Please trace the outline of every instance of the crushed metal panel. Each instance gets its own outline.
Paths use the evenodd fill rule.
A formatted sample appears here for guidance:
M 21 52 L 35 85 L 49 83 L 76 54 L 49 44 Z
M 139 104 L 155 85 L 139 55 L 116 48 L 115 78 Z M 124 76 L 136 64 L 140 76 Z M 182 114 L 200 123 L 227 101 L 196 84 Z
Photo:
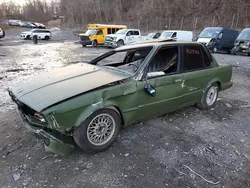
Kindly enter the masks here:
M 83 68 L 83 73 L 81 74 L 77 71 L 73 73 L 66 78 L 57 77 L 53 78 L 54 73 L 52 72 L 48 79 L 43 77 L 38 79 L 37 83 L 33 83 L 20 86 L 12 90 L 15 96 L 21 101 L 27 105 L 32 107 L 35 110 L 39 112 L 47 107 L 59 102 L 94 89 L 116 81 L 122 80 L 130 77 L 131 75 L 110 69 L 100 68 L 98 66 L 97 70 L 94 70 L 96 66 L 83 63 L 85 64 L 81 66 L 77 65 L 72 66 L 76 66 L 73 70 L 77 70 L 77 66 L 81 71 Z M 88 71 L 84 70 L 85 66 Z M 59 78 L 63 80 L 58 81 Z M 21 89 L 23 91 L 18 93 Z M 46 80 L 48 81 L 44 81 L 43 78 Z M 63 73 L 60 74 L 64 75 Z

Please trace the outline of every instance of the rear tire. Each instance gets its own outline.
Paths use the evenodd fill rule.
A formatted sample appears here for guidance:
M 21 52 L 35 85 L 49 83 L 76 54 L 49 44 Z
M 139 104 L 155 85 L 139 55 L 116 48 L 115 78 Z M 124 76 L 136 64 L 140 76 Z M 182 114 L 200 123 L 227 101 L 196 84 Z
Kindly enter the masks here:
M 248 56 L 250 56 L 250 52 L 248 52 Z
M 232 55 L 236 55 L 237 54 L 235 49 L 232 49 L 231 52 Z
M 196 104 L 198 108 L 205 110 L 207 110 L 212 108 L 216 105 L 217 97 L 218 99 L 219 88 L 217 83 L 214 83 L 208 87 L 205 91 L 204 93 L 203 91 L 203 95 L 200 101 Z
M 82 47 L 86 47 L 86 45 L 84 44 L 82 44 Z
M 116 139 L 119 134 L 121 126 L 121 119 L 118 113 L 113 110 L 109 109 L 102 109 L 95 112 L 84 121 L 74 132 L 73 137 L 77 145 L 84 151 L 88 153 L 96 153 L 105 150 L 111 146 Z

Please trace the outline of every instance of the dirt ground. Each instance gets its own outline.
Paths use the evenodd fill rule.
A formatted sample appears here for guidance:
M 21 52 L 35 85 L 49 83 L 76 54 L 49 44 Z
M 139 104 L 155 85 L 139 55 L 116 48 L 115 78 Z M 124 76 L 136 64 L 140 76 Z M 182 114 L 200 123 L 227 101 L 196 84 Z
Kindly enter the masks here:
M 208 188 L 246 188 L 250 187 L 250 78 L 250 57 L 244 56 L 234 56 L 223 54 L 214 54 L 218 61 L 234 65 L 233 78 L 234 86 L 230 89 L 221 93 L 216 107 L 208 111 L 201 111 L 194 107 L 190 107 L 131 126 L 121 131 L 119 138 L 109 150 L 94 155 L 86 154 L 77 149 L 69 157 L 62 157 L 48 153 L 44 149 L 43 143 L 26 131 L 15 105 L 11 101 L 5 89 L 21 80 L 28 81 L 33 75 L 81 61 L 86 61 L 108 50 L 103 48 L 82 48 L 79 44 L 75 44 L 77 38 L 72 31 L 54 30 L 52 41 L 39 41 L 39 45 L 35 45 L 30 41 L 24 41 L 19 38 L 19 31 L 6 32 L 6 38 L 0 41 L 0 165 L 0 184 L 2 188 L 13 187 L 65 187 L 76 188 L 81 187 L 92 188 L 151 188 L 180 187 L 191 188 L 195 187 Z

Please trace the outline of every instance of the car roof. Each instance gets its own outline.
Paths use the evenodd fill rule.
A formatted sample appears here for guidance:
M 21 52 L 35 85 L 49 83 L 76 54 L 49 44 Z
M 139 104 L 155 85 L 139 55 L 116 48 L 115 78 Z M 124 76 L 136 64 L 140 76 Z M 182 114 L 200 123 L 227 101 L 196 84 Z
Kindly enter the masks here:
M 159 40 L 155 39 L 153 40 L 148 40 L 144 42 L 136 43 L 120 47 L 117 48 L 113 51 L 121 51 L 125 50 L 124 51 L 132 49 L 136 49 L 140 48 L 151 47 L 167 46 L 167 45 L 171 46 L 175 45 L 176 46 L 185 44 L 189 44 L 193 45 L 191 44 L 201 45 L 201 44 L 197 42 L 183 41 L 172 41 L 174 40 L 169 41 Z

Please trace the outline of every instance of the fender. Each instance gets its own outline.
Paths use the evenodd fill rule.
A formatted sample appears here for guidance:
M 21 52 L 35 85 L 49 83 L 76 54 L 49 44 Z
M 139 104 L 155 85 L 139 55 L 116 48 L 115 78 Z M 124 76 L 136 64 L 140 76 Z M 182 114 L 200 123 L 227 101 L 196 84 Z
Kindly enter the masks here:
M 118 104 L 114 101 L 110 100 L 102 100 L 98 102 L 93 104 L 86 107 L 82 113 L 78 118 L 75 124 L 75 127 L 79 127 L 85 120 L 95 112 L 101 109 L 106 108 L 112 109 L 117 112 L 121 116 L 122 122 L 123 120 L 123 115 L 120 109 Z
M 217 83 L 219 88 L 219 91 L 221 91 L 221 80 L 219 78 L 216 78 L 212 79 L 212 80 L 208 82 L 207 86 L 204 88 L 203 93 L 205 92 L 207 88 L 211 86 L 213 83 Z

